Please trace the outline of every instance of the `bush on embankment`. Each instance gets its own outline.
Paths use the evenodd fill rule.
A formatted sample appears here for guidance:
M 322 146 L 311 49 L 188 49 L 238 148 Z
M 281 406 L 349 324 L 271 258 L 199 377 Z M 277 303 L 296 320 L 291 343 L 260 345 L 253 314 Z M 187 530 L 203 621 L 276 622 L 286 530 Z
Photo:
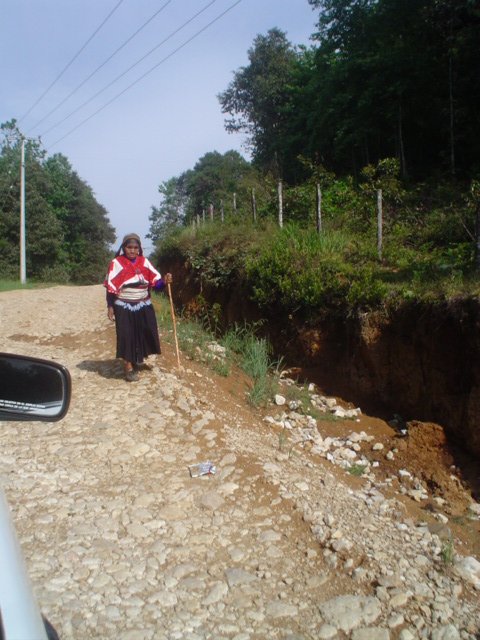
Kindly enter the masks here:
M 312 216 L 294 215 L 303 207 L 312 209 L 312 203 L 299 198 L 298 189 L 289 195 L 295 209 L 287 217 L 287 223 L 281 228 L 270 213 L 254 222 L 248 218 L 230 218 L 225 223 L 207 221 L 198 226 L 178 229 L 164 240 L 154 253 L 164 265 L 172 258 L 181 260 L 201 285 L 213 288 L 240 287 L 261 309 L 276 308 L 308 318 L 333 313 L 348 316 L 359 311 L 396 309 L 404 301 L 445 300 L 452 296 L 476 296 L 479 292 L 479 280 L 474 265 L 475 210 L 468 199 L 468 193 L 451 188 L 406 192 L 385 190 L 382 247 L 378 254 L 374 189 L 359 191 L 346 182 L 336 182 L 323 196 L 322 230 L 318 234 Z

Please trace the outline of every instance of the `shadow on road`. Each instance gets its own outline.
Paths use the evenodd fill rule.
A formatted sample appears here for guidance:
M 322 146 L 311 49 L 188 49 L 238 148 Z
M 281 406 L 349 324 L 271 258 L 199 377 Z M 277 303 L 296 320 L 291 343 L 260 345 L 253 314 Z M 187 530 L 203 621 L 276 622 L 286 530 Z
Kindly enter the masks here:
M 107 360 L 85 360 L 79 363 L 76 367 L 82 370 L 96 373 L 104 378 L 111 379 L 119 379 L 124 377 L 123 367 L 121 361 L 114 359 L 109 359 Z

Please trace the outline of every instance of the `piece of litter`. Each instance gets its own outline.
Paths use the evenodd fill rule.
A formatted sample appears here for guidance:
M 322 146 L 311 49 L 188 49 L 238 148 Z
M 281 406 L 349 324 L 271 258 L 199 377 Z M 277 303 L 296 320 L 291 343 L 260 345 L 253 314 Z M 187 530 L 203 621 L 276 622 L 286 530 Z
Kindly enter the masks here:
M 216 466 L 209 461 L 207 461 L 188 466 L 191 478 L 210 474 L 214 474 L 216 470 Z

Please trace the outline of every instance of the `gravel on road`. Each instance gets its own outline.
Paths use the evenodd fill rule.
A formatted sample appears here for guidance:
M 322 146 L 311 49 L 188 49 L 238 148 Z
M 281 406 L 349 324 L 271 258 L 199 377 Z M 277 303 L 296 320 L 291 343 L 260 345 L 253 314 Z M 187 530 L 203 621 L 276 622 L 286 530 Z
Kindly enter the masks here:
M 115 359 L 115 329 L 107 318 L 103 286 L 67 287 L 0 292 L 2 330 L 0 350 L 59 361 L 70 369 L 73 389 L 69 414 L 57 424 L 3 422 L 0 428 L 0 475 L 40 606 L 63 640 L 120 638 L 125 640 L 220 639 L 241 640 L 272 638 L 297 640 L 313 638 L 475 640 L 480 632 L 479 611 L 474 569 L 463 574 L 445 562 L 445 541 L 425 523 L 414 521 L 398 499 L 386 496 L 380 483 L 359 480 L 353 488 L 331 464 L 278 450 L 278 434 L 246 406 L 241 385 L 233 380 L 230 391 L 208 370 L 193 362 L 183 362 L 184 374 L 179 379 L 172 347 L 163 341 L 164 354 L 149 358 L 150 370 L 140 372 L 139 383 L 124 382 L 121 363 Z M 191 477 L 188 466 L 209 460 L 217 467 L 214 475 Z

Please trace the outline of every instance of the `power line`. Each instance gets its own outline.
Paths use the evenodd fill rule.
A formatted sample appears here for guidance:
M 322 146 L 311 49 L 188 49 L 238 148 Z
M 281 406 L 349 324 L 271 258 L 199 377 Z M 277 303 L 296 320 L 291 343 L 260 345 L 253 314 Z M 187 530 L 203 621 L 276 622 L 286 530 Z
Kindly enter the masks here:
M 31 108 L 24 115 L 19 121 L 19 123 L 27 117 L 31 112 L 45 96 L 52 88 L 60 78 L 72 64 L 82 52 L 100 30 L 119 7 L 123 0 L 120 0 L 118 3 L 110 13 L 99 26 L 76 54 L 45 91 L 37 100 Z
M 181 45 L 146 72 L 122 91 L 92 114 L 87 118 L 56 141 L 50 146 L 54 146 L 79 128 L 108 106 L 151 73 L 155 70 L 162 64 L 174 55 L 224 16 L 243 0 L 238 0 L 195 34 L 188 39 Z
M 210 7 L 217 0 L 212 0 L 189 19 L 143 56 L 136 62 L 119 75 L 99 91 L 83 103 L 76 109 L 61 120 L 42 133 L 41 136 L 45 135 L 63 123 L 100 95 L 139 64 L 153 53 L 160 47 Z
M 158 15 L 173 1 L 171 0 L 167 0 L 167 2 L 157 11 L 120 46 L 81 83 L 53 109 L 31 128 L 27 133 L 35 129 L 57 110 L 72 96 L 83 86 L 101 69 L 116 55 L 132 40 Z

